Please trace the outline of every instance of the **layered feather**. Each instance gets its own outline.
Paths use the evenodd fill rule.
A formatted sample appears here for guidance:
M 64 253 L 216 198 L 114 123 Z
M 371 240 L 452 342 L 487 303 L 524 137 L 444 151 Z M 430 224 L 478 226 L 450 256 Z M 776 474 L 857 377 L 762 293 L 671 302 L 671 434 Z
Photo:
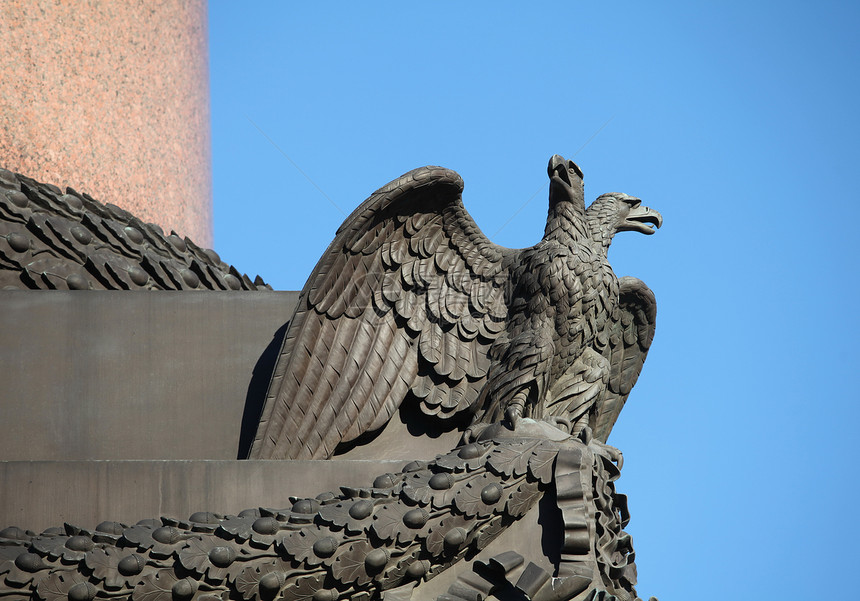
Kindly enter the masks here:
M 437 166 L 414 170 L 373 193 L 344 223 L 307 282 L 278 360 L 250 457 L 306 459 L 330 457 L 340 445 L 384 426 L 405 398 L 413 398 L 424 413 L 444 419 L 473 409 L 489 370 L 487 351 L 503 330 L 507 312 L 503 287 L 513 252 L 490 243 L 461 205 L 462 179 L 454 172 Z
M 654 336 L 656 325 L 656 300 L 654 294 L 641 280 L 631 277 L 621 277 L 619 281 L 619 301 L 606 336 L 606 345 L 602 352 L 608 361 L 608 381 L 599 404 L 597 414 L 592 421 L 592 429 L 595 437 L 602 441 L 606 440 L 639 376 Z
M 412 171 L 372 194 L 343 224 L 305 286 L 273 375 L 251 457 L 305 459 L 331 457 L 341 445 L 384 426 L 404 402 L 413 402 L 425 414 L 442 421 L 473 412 L 475 422 L 487 423 L 504 419 L 511 402 L 520 403 L 525 417 L 555 418 L 570 425 L 573 434 L 588 424 L 598 439 L 605 440 L 638 377 L 654 333 L 656 309 L 652 292 L 635 278 L 616 279 L 605 253 L 623 215 L 611 194 L 584 210 L 581 181 L 573 176 L 567 192 L 554 183 L 559 201 L 552 200 L 545 237 L 537 246 L 517 251 L 491 244 L 461 205 L 462 180 L 452 171 L 432 166 Z

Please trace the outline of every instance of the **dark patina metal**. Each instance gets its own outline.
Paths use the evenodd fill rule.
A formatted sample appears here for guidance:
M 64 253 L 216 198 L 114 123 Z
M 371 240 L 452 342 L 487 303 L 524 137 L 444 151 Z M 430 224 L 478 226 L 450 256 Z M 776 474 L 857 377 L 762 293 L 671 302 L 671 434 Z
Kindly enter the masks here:
M 439 166 L 416 169 L 377 191 L 347 219 L 304 287 L 275 366 L 251 458 L 323 459 L 373 448 L 375 441 L 428 434 L 440 449 L 434 460 L 408 462 L 400 472 L 381 474 L 371 484 L 294 500 L 282 509 L 253 508 L 229 516 L 202 510 L 185 519 L 147 519 L 133 525 L 105 521 L 92 530 L 66 525 L 37 534 L 14 526 L 0 530 L 0 593 L 9 599 L 86 600 L 115 597 L 143 601 L 231 599 L 350 600 L 636 600 L 636 577 L 625 496 L 615 491 L 622 453 L 604 443 L 637 378 L 654 334 L 656 307 L 652 292 L 636 278 L 615 278 L 605 254 L 618 231 L 653 232 L 663 219 L 636 198 L 617 193 L 602 195 L 586 209 L 580 167 L 555 155 L 549 162 L 550 210 L 544 239 L 531 249 L 513 250 L 493 245 L 462 208 L 460 176 Z M 1 172 L 0 279 L 9 286 L 39 288 L 252 288 L 260 286 L 219 261 L 216 255 L 87 197 Z M 528 541 L 504 538 L 526 515 L 539 516 Z M 444 430 L 463 438 L 452 451 Z M 432 582 L 444 572 L 444 588 Z
M 617 231 L 652 232 L 663 223 L 659 213 L 641 205 L 640 199 L 619 193 L 603 194 L 586 209 L 581 171 L 576 164 L 557 155 L 549 161 L 550 207 L 544 239 L 533 247 L 516 251 L 489 242 L 462 206 L 463 183 L 458 173 L 439 167 L 418 168 L 378 190 L 348 217 L 305 285 L 278 360 L 250 458 L 328 459 L 350 442 L 366 438 L 383 427 L 402 405 L 418 407 L 425 421 L 444 431 L 471 421 L 471 436 L 478 436 L 484 427 L 505 418 L 513 428 L 522 416 L 552 420 L 576 436 L 586 425 L 604 442 L 641 370 L 655 330 L 656 308 L 653 292 L 638 279 L 616 277 L 607 260 L 608 247 Z
M 121 290 L 271 290 L 259 276 L 253 281 L 222 261 L 214 250 L 201 248 L 173 232 L 166 236 L 159 226 L 143 222 L 118 206 L 100 203 L 88 195 L 42 183 L 0 168 L 0 289 Z

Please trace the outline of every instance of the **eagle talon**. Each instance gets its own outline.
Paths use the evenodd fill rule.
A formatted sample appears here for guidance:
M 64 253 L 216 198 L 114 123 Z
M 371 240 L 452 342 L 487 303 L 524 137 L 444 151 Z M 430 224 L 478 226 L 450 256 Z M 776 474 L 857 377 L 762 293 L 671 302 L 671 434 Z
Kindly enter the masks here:
M 560 430 L 563 430 L 569 434 L 572 431 L 573 425 L 571 421 L 565 418 L 560 416 L 556 416 L 549 420 L 547 420 Z
M 622 452 L 618 448 L 599 441 L 595 439 L 593 442 L 596 445 L 616 464 L 619 469 L 623 468 L 624 461 Z
M 590 443 L 593 439 L 593 434 L 592 430 L 588 425 L 584 425 L 578 435 L 581 441 L 586 445 Z
M 511 429 L 515 431 L 519 423 L 522 418 L 523 406 L 520 404 L 512 404 L 507 408 L 505 412 L 505 416 Z

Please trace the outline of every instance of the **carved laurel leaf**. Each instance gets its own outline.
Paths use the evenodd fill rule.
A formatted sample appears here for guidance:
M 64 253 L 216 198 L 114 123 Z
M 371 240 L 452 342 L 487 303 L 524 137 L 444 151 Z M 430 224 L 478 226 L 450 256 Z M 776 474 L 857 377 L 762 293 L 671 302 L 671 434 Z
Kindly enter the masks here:
M 93 576 L 98 579 L 104 581 L 104 586 L 109 589 L 113 589 L 120 588 L 125 582 L 125 578 L 118 572 L 117 567 L 119 562 L 118 549 L 108 547 L 103 549 L 97 548 L 89 552 L 85 558 L 85 563 L 93 572 Z
M 172 601 L 172 589 L 179 580 L 174 573 L 172 569 L 164 569 L 146 576 L 136 585 L 132 594 L 133 601 Z M 197 588 L 197 583 L 192 579 L 186 577 L 184 587 L 193 595 Z
M 155 542 L 151 535 L 155 529 L 152 525 L 146 524 L 137 524 L 123 531 L 123 538 L 127 541 L 137 546 L 141 549 L 145 549 L 151 547 Z
M 4 568 L 4 565 L 9 561 L 14 562 L 17 556 L 27 552 L 27 547 L 22 544 L 11 544 L 7 546 L 0 544 L 0 575 L 8 571 L 8 567 Z
M 381 539 L 387 541 L 393 541 L 399 533 L 406 529 L 403 523 L 403 507 L 396 504 L 386 504 L 376 511 L 373 518 L 372 531 Z
M 302 577 L 293 583 L 288 585 L 283 589 L 282 593 L 284 601 L 308 601 L 314 598 L 315 594 L 319 591 L 324 588 L 324 584 L 325 574 L 316 574 L 308 576 Z M 336 595 L 329 598 L 336 599 Z
M 540 497 L 542 494 L 536 482 L 523 481 L 517 488 L 508 500 L 506 509 L 511 516 L 517 518 L 525 514 Z
M 424 545 L 426 549 L 431 555 L 436 556 L 441 555 L 443 548 L 443 541 L 444 535 L 447 531 L 446 524 L 446 520 L 443 520 L 431 528 L 429 534 L 425 540 Z
M 349 584 L 353 582 L 360 584 L 364 584 L 370 581 L 371 577 L 367 573 L 365 566 L 365 560 L 367 556 L 374 548 L 365 540 L 361 540 L 351 544 L 338 554 L 332 567 L 332 574 L 339 581 L 345 584 Z
M 440 467 L 449 471 L 461 472 L 467 470 L 471 471 L 484 465 L 485 459 L 485 455 L 489 447 L 489 443 L 470 443 L 436 459 L 435 464 Z
M 435 460 L 435 464 L 440 468 L 446 471 L 452 472 L 465 470 L 465 462 L 460 458 L 456 452 L 452 452 L 445 455 L 440 456 Z
M 504 529 L 503 520 L 503 516 L 495 516 L 479 530 L 476 539 L 476 545 L 478 549 L 482 549 L 495 539 Z
M 429 534 L 424 542 L 425 547 L 429 553 L 435 556 L 441 555 L 445 548 L 445 538 L 448 533 L 457 528 L 461 528 L 468 532 L 470 525 L 470 520 L 462 516 L 449 514 L 431 528 Z
M 484 486 L 490 483 L 490 480 L 485 474 L 480 477 L 472 479 L 466 486 L 460 487 L 454 499 L 454 503 L 458 510 L 470 517 L 480 514 L 485 516 L 489 514 L 491 510 L 487 504 L 481 499 L 481 492 Z
M 417 560 L 418 552 L 417 550 L 401 558 L 395 563 L 389 566 L 380 577 L 377 577 L 377 579 L 383 589 L 393 588 L 402 581 L 408 569 Z
M 427 505 L 430 501 L 433 495 L 434 491 L 429 485 L 429 480 L 432 475 L 430 472 L 421 472 L 410 475 L 412 476 L 405 481 L 402 492 L 405 497 L 415 503 L 422 505 Z
M 69 537 L 67 536 L 41 536 L 33 539 L 32 546 L 39 554 L 46 555 L 52 559 L 60 557 L 66 549 L 65 544 Z M 83 554 L 79 557 L 78 560 L 82 558 Z
M 489 467 L 497 474 L 507 476 L 521 476 L 526 473 L 531 455 L 530 451 L 539 443 L 537 441 L 508 444 L 498 446 L 492 450 L 487 462 Z
M 67 601 L 70 597 L 70 592 L 73 587 L 88 589 L 93 595 L 85 598 L 91 598 L 95 596 L 95 587 L 86 581 L 86 578 L 78 572 L 63 571 L 61 572 L 55 572 L 37 585 L 37 591 L 40 597 L 46 601 Z
M 246 516 L 242 517 L 236 516 L 229 516 L 219 524 L 219 529 L 229 536 L 231 535 L 241 542 L 248 540 L 253 535 L 252 525 L 257 518 L 254 516 Z
M 22 587 L 31 583 L 34 587 L 51 574 L 48 570 L 58 567 L 59 562 L 51 562 L 32 552 L 28 552 L 23 547 L 22 552 L 23 565 L 20 567 L 16 564 L 16 560 L 11 559 L 4 563 L 0 571 L 0 575 L 5 574 L 5 580 L 6 584 L 16 587 Z
M 529 473 L 536 479 L 546 484 L 552 481 L 554 461 L 558 453 L 557 447 L 547 445 L 542 443 L 532 451 L 528 464 Z
M 323 562 L 323 556 L 317 555 L 314 551 L 314 544 L 325 538 L 330 537 L 334 540 L 339 540 L 341 535 L 334 534 L 329 530 L 325 528 L 308 528 L 304 530 L 292 532 L 281 540 L 279 544 L 288 554 L 300 561 L 304 561 L 311 565 L 318 565 Z
M 198 537 L 189 540 L 180 552 L 179 557 L 181 564 L 187 569 L 196 571 L 201 574 L 205 572 L 208 562 L 208 554 L 211 548 L 205 539 Z
M 263 569 L 263 565 L 247 565 L 237 577 L 234 584 L 236 588 L 245 600 L 251 600 L 257 593 L 257 586 L 259 581 L 261 569 Z M 274 565 L 273 564 L 265 564 L 267 565 Z
M 333 504 L 323 505 L 319 511 L 319 517 L 324 523 L 338 527 L 344 527 L 351 533 L 361 533 L 365 527 L 370 526 L 374 503 L 369 498 L 353 497 L 359 500 L 346 500 Z M 368 489 L 350 489 L 364 492 Z M 347 490 L 345 486 L 341 490 Z
M 0 576 L 10 571 L 14 567 L 14 561 L 17 556 L 26 552 L 26 548 L 8 548 L 0 547 Z M 10 553 L 13 551 L 17 552 L 13 555 Z
M 452 502 L 460 487 L 455 485 L 450 488 L 442 490 L 433 490 L 431 506 L 436 509 L 444 509 L 451 505 Z
M 236 578 L 234 583 L 236 588 L 245 600 L 249 600 L 257 597 L 259 593 L 265 591 L 273 595 L 277 589 L 276 587 L 282 585 L 285 579 L 284 565 L 277 560 L 271 560 L 266 562 L 248 565 L 242 571 Z M 275 578 L 270 583 L 262 579 L 270 574 L 275 574 Z

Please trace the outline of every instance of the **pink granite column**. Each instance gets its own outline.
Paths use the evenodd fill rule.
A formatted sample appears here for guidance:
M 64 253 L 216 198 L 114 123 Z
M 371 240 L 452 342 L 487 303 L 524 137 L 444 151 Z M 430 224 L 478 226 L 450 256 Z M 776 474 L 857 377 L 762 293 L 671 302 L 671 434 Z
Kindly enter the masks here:
M 207 8 L 204 0 L 5 0 L 0 5 L 0 166 L 61 187 L 66 185 L 127 209 L 142 219 L 188 236 L 203 247 L 212 245 L 210 139 L 208 85 Z

